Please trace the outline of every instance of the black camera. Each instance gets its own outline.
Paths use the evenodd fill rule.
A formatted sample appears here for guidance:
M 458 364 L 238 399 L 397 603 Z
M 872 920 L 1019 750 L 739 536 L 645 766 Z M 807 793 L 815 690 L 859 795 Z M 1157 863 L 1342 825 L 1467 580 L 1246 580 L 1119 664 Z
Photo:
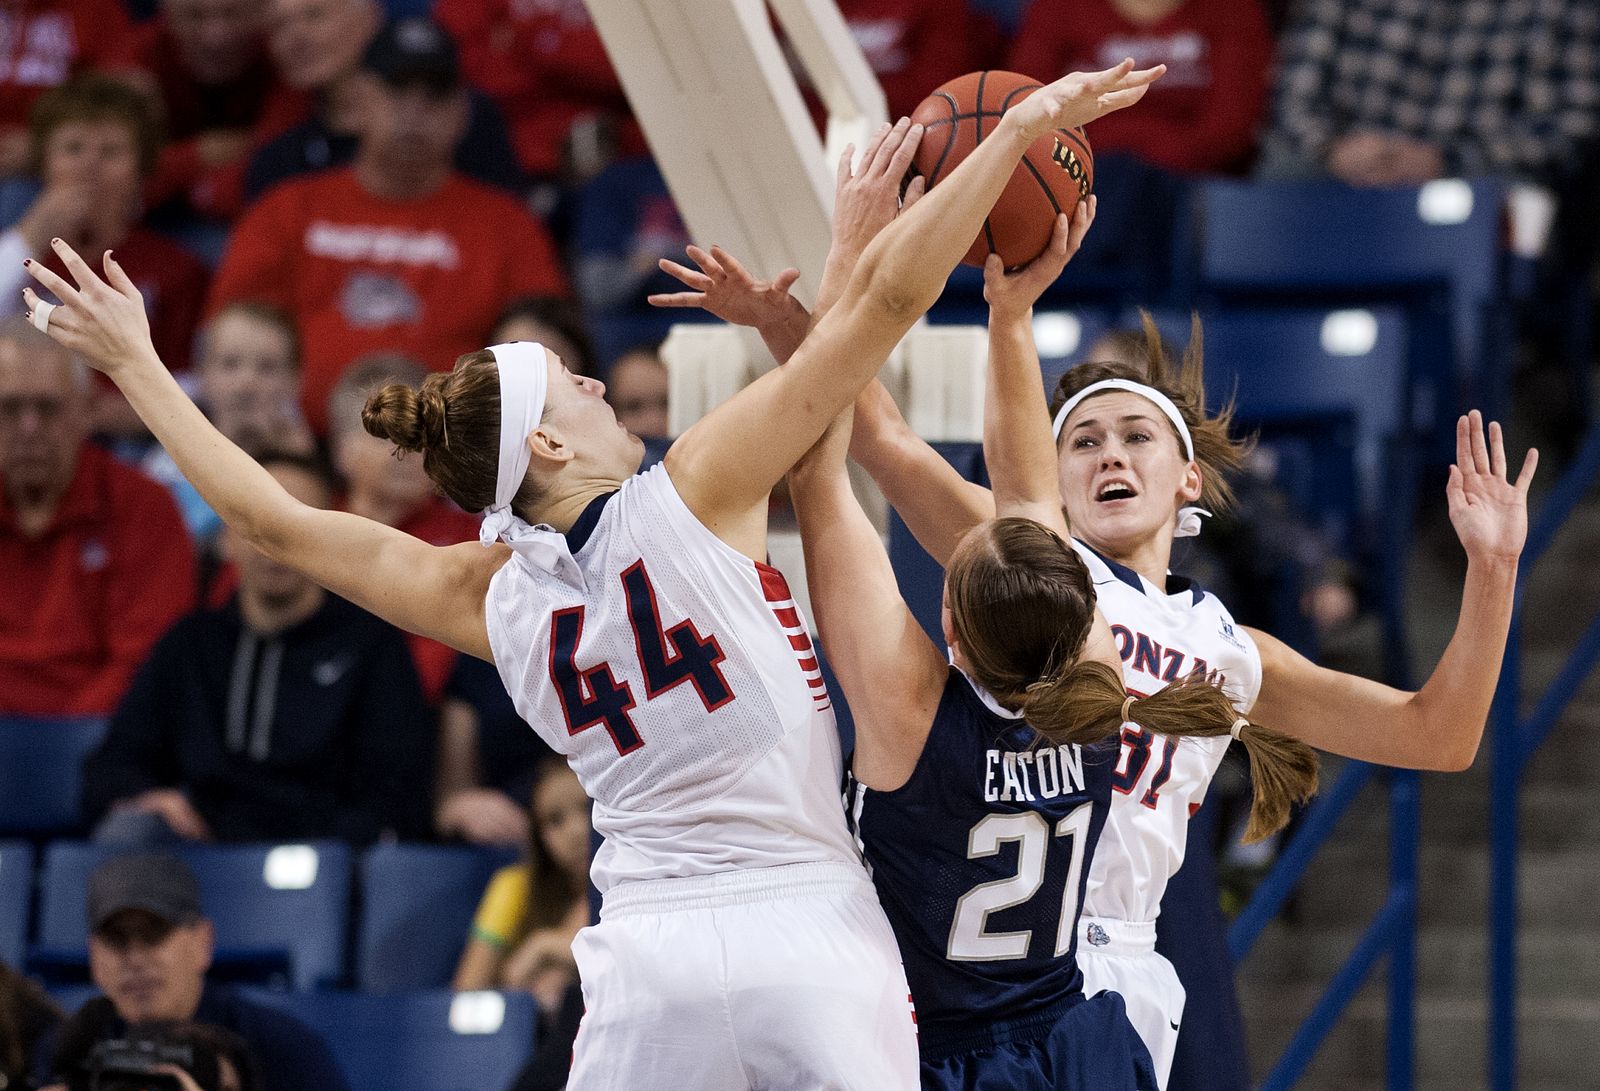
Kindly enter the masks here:
M 158 1071 L 159 1066 L 172 1065 L 188 1073 L 200 1087 L 209 1090 L 219 1086 L 220 1079 L 215 1056 L 188 1043 L 174 1040 L 160 1034 L 138 1034 L 97 1042 L 68 1086 L 70 1091 L 182 1091 L 182 1086 L 174 1076 Z

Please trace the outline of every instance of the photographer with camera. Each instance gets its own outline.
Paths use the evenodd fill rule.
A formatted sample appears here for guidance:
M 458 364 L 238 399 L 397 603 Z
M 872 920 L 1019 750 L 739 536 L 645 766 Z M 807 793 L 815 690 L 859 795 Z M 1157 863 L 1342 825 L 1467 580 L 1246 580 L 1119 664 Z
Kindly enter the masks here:
M 125 1036 L 108 1038 L 96 1036 L 117 1017 L 111 1001 L 101 998 L 89 1002 L 57 1049 L 54 1067 L 67 1075 L 66 1082 L 53 1085 L 44 1091 L 261 1091 L 262 1084 L 253 1055 L 242 1038 L 220 1028 L 194 1023 L 180 1023 L 129 1030 Z
M 232 987 L 205 982 L 214 949 L 214 928 L 202 911 L 198 885 L 190 869 L 171 854 L 143 854 L 108 858 L 91 874 L 88 891 L 90 976 L 105 995 L 90 1001 L 61 1028 L 48 1070 L 36 1074 L 41 1084 L 61 1083 L 70 1091 L 91 1088 L 95 1091 L 196 1091 L 167 1070 L 136 1075 L 134 1083 L 86 1083 L 84 1069 L 100 1047 L 107 1058 L 129 1056 L 105 1044 L 161 1034 L 178 1024 L 191 1024 L 178 1044 L 200 1053 L 215 1046 L 196 1047 L 192 1036 L 220 1028 L 243 1042 L 259 1061 L 260 1079 L 240 1084 L 240 1091 L 348 1091 L 348 1085 L 321 1036 L 288 1013 L 252 1001 Z M 202 1091 L 214 1091 L 201 1074 L 186 1069 L 183 1074 Z M 228 1058 L 241 1081 L 257 1066 Z M 172 1057 L 150 1055 L 153 1064 L 174 1064 Z

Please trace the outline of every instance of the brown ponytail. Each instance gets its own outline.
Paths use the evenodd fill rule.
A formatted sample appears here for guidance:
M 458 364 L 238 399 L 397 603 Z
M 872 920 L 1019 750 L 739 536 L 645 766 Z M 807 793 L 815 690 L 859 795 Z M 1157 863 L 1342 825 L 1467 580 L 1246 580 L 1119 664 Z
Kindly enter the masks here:
M 1119 671 L 1104 663 L 1090 660 L 1077 662 L 1055 677 L 1028 687 L 1019 707 L 1027 722 L 1053 744 L 1074 743 L 1084 746 L 1115 734 L 1125 721 L 1166 736 L 1206 738 L 1227 735 L 1240 718 L 1226 694 L 1203 675 L 1193 675 L 1140 699 L 1125 693 Z M 1259 725 L 1247 724 L 1238 735 L 1249 757 L 1254 793 L 1251 816 L 1244 838 L 1247 843 L 1261 840 L 1286 825 L 1292 804 L 1303 802 L 1316 792 L 1318 763 L 1316 753 L 1302 742 Z

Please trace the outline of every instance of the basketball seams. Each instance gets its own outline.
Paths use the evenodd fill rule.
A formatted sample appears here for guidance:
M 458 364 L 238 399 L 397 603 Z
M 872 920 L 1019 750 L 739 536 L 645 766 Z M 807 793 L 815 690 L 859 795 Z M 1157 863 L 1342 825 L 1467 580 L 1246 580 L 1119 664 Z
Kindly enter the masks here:
M 942 172 L 945 163 L 954 146 L 959 129 L 958 125 L 952 123 L 944 146 L 926 183 L 930 186 L 936 181 Z M 934 92 L 949 105 L 953 117 L 957 115 L 959 106 L 953 95 L 943 90 Z M 927 130 L 948 123 L 944 120 L 924 125 L 925 135 Z

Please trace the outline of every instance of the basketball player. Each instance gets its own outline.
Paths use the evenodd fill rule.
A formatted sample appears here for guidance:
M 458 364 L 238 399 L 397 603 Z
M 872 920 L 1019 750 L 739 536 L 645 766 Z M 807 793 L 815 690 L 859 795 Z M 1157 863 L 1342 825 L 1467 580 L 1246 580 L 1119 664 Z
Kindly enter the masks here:
M 1225 510 L 1233 499 L 1225 476 L 1239 466 L 1241 445 L 1230 434 L 1231 412 L 1205 415 L 1199 327 L 1177 369 L 1164 357 L 1154 326 L 1146 322 L 1148 368 L 1088 363 L 1066 373 L 1053 400 L 1061 496 L 1076 548 L 1092 573 L 1101 611 L 1113 628 L 1128 692 L 1145 696 L 1195 670 L 1221 672 L 1238 709 L 1251 719 L 1333 753 L 1395 767 L 1455 771 L 1472 764 L 1496 684 L 1513 602 L 1517 563 L 1526 534 L 1526 496 L 1538 459 L 1531 449 L 1515 482 L 1508 479 L 1502 429 L 1474 412 L 1457 421 L 1457 460 L 1446 487 L 1449 512 L 1469 559 L 1457 631 L 1423 689 L 1411 693 L 1317 666 L 1269 634 L 1238 625 L 1216 597 L 1167 572 L 1174 538 L 1199 533 L 1200 510 Z M 1200 804 L 1226 747 L 1226 739 L 1158 739 L 1134 724 L 1125 728 L 1110 819 L 1089 875 L 1079 953 L 1087 992 L 1110 988 L 1122 994 L 1165 1086 L 1181 1022 L 1184 993 L 1170 964 L 1154 950 L 1156 920 L 1167 881 L 1182 864 L 1188 818 Z M 850 452 L 872 475 L 925 549 L 943 565 L 967 533 L 996 512 L 990 491 L 965 480 L 907 426 L 886 389 L 874 381 L 857 401 Z M 732 320 L 781 331 L 793 306 L 757 296 L 747 278 L 717 276 L 709 293 L 703 277 L 692 282 L 700 291 L 656 298 L 663 305 L 698 305 Z M 985 446 L 1024 426 L 1014 399 L 999 399 L 985 423 Z M 1259 809 L 1246 836 L 1266 833 Z
M 882 541 L 856 500 L 845 467 L 848 423 L 843 421 L 789 474 L 821 640 L 852 708 L 857 727 L 850 799 L 852 821 L 897 938 L 917 1008 L 924 1089 L 1154 1089 L 1156 1081 L 1149 1055 L 1114 992 L 1085 997 L 1074 953 L 1086 869 L 1111 803 L 1117 737 L 1126 719 L 1155 731 L 1239 736 L 1274 767 L 1278 814 L 1313 784 L 1314 757 L 1303 745 L 1245 725 L 1226 697 L 1197 673 L 1140 701 L 1125 693 L 1114 644 L 1096 610 L 1087 567 L 1066 541 L 1054 457 L 1031 345 L 1031 302 L 1058 275 L 1092 220 L 1092 205 L 1083 203 L 1069 226 L 1063 215 L 1047 253 L 1009 278 L 995 256 L 985 274 L 991 309 L 990 402 L 1021 397 L 1038 403 L 1030 424 L 999 439 L 990 459 L 998 517 L 971 530 L 950 559 L 945 585 L 947 661 L 905 606 Z
M 601 922 L 574 943 L 588 1012 L 575 1047 L 572 1088 L 652 1085 L 703 1088 L 906 1088 L 916 1084 L 915 1042 L 899 953 L 838 809 L 840 760 L 833 722 L 804 630 L 780 575 L 763 564 L 769 491 L 869 380 L 895 343 L 932 302 L 1033 138 L 1135 103 L 1162 69 L 1133 72 L 1131 60 L 1106 72 L 1065 77 L 1017 105 L 934 194 L 883 231 L 856 267 L 848 289 L 785 369 L 768 374 L 713 411 L 676 442 L 662 465 L 638 476 L 642 444 L 616 424 L 598 382 L 573 375 L 539 345 L 517 342 L 467 354 L 418 389 L 390 385 L 372 396 L 363 415 L 369 430 L 423 456 L 428 476 L 462 508 L 485 511 L 485 548 L 431 546 L 363 518 L 300 506 L 202 417 L 153 352 L 140 294 L 108 252 L 103 280 L 66 244 L 53 242 L 75 285 L 30 262 L 30 273 L 62 302 L 56 306 L 24 291 L 32 322 L 106 371 L 212 507 L 264 552 L 394 623 L 495 663 L 522 716 L 568 758 L 595 804 L 595 825 L 606 837 L 592 874 L 605 899 Z M 862 161 L 892 203 L 920 130 L 904 121 Z

